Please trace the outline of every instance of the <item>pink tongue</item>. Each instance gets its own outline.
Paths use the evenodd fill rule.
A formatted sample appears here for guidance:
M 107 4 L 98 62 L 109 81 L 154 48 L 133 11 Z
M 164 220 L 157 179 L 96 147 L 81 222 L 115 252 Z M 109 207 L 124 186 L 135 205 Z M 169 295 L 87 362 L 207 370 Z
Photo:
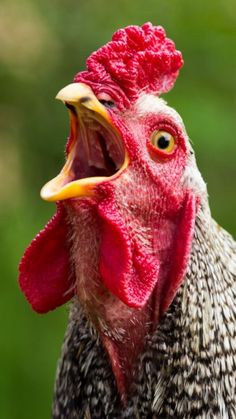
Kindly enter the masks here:
M 137 241 L 135 237 L 131 237 L 132 231 L 129 231 L 123 220 L 113 199 L 110 198 L 101 202 L 98 209 L 102 222 L 102 232 L 101 236 L 100 259 L 99 267 L 102 278 L 105 284 L 109 290 L 126 304 L 131 307 L 143 307 L 148 300 L 156 284 L 160 265 L 157 258 L 147 253 L 142 245 Z

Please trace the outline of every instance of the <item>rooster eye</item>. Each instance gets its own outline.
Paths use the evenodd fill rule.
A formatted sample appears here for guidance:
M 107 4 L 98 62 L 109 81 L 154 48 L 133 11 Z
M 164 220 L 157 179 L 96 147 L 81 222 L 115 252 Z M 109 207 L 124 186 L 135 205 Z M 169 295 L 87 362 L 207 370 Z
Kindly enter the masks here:
M 100 103 L 104 106 L 109 109 L 111 109 L 115 107 L 115 104 L 111 96 L 104 92 L 100 92 L 97 97 Z
M 102 100 L 99 100 L 101 104 L 102 104 L 106 107 L 111 109 L 112 108 L 115 106 L 114 102 L 110 100 L 106 100 L 100 99 Z
M 175 144 L 175 140 L 173 136 L 168 132 L 161 130 L 159 131 L 154 131 L 151 136 L 151 142 L 153 146 L 161 151 L 163 151 L 166 153 L 170 153 L 173 151 Z

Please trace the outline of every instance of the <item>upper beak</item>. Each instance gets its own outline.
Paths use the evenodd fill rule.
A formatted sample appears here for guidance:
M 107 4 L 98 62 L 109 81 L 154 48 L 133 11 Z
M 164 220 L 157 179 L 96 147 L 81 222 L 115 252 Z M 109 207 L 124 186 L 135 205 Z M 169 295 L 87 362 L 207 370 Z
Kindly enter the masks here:
M 106 109 L 99 101 L 94 94 L 90 87 L 82 83 L 72 83 L 60 90 L 56 96 L 56 99 L 60 100 L 66 103 L 71 104 L 77 107 L 81 105 L 86 108 L 99 114 L 108 122 L 111 123 L 111 120 L 109 114 Z
M 108 110 L 98 100 L 90 87 L 82 83 L 73 83 L 60 90 L 56 97 L 58 99 L 69 105 L 73 106 L 75 113 L 70 115 L 72 135 L 74 130 L 74 137 L 68 153 L 66 162 L 59 175 L 47 183 L 41 190 L 41 197 L 47 201 L 55 201 L 84 196 L 93 196 L 95 186 L 109 178 L 109 180 L 114 178 L 128 166 L 128 161 L 129 161 L 127 152 L 125 151 L 124 161 L 118 172 L 115 173 L 111 176 L 93 176 L 76 179 L 74 174 L 73 163 L 76 158 L 76 154 L 78 151 L 75 145 L 76 141 L 76 127 L 80 119 L 81 123 L 85 114 L 92 114 L 96 120 L 101 121 L 104 126 L 107 126 L 112 129 L 116 136 L 121 136 L 113 124 Z

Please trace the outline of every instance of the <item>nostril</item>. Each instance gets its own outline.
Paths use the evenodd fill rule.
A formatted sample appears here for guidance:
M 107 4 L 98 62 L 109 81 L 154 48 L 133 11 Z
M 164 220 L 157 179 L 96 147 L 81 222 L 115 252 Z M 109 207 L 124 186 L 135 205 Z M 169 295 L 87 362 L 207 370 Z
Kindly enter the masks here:
M 81 104 L 83 104 L 90 101 L 92 99 L 88 96 L 85 96 L 83 97 L 79 100 L 80 105 Z

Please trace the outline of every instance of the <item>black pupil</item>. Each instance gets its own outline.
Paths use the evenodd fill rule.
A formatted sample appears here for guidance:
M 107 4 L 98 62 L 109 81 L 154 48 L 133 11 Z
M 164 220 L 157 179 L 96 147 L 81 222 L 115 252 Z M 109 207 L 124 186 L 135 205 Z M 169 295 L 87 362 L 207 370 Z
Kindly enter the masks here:
M 169 138 L 167 136 L 163 135 L 161 136 L 160 136 L 157 142 L 159 148 L 161 149 L 165 149 L 169 146 L 170 142 Z

